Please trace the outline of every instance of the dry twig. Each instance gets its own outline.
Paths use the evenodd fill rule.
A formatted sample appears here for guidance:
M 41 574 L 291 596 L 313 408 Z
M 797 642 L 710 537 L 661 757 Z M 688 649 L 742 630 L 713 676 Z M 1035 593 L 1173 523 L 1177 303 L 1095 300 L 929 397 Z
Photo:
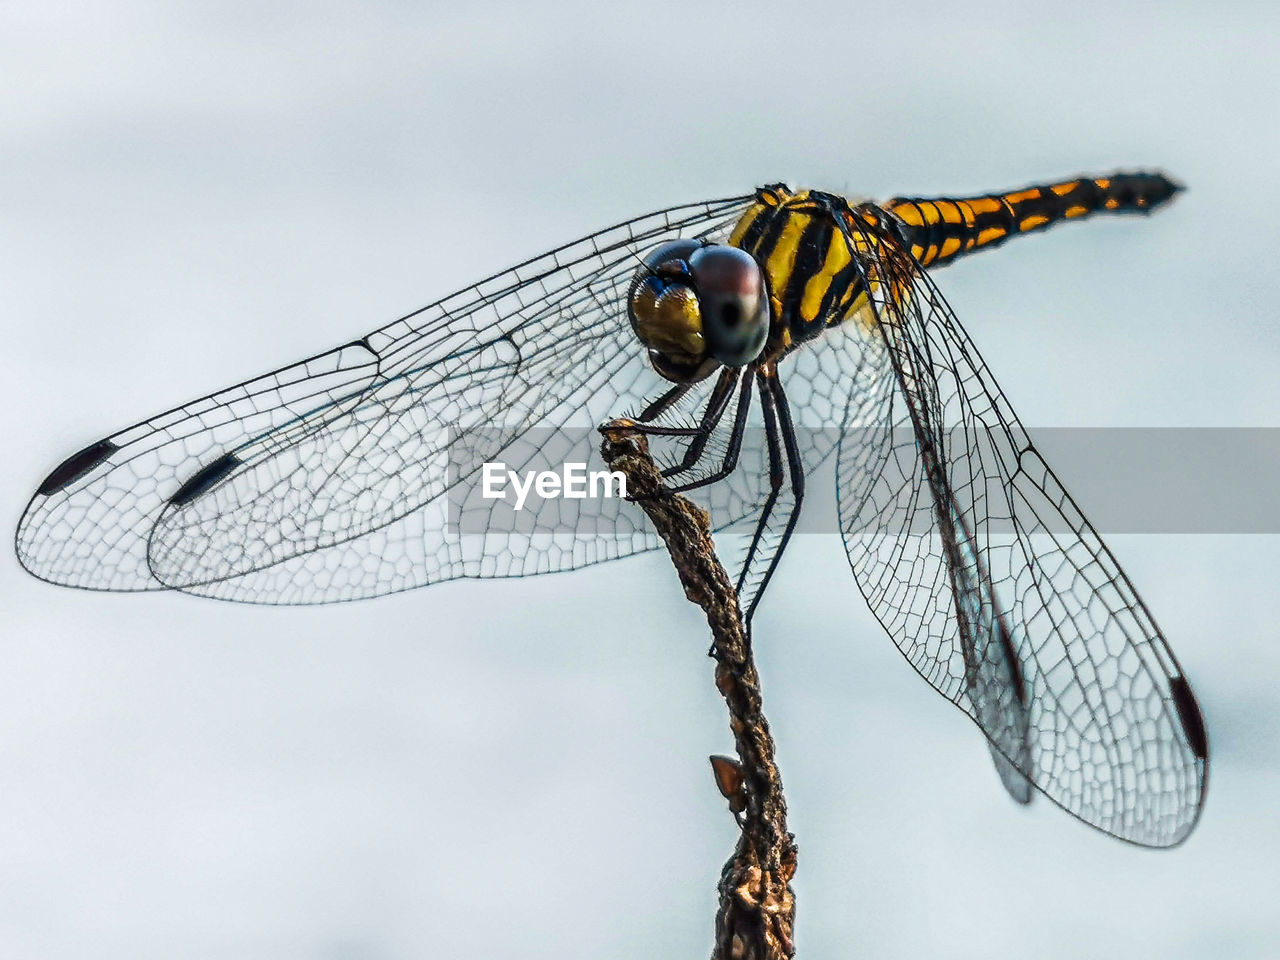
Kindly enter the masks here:
M 709 516 L 693 502 L 666 489 L 648 451 L 644 436 L 630 429 L 630 422 L 620 419 L 604 426 L 602 452 L 610 468 L 626 475 L 628 495 L 646 512 L 666 545 L 689 600 L 704 609 L 712 634 L 716 685 L 727 703 L 739 761 L 713 757 L 717 780 L 738 817 L 741 833 L 735 852 L 724 867 L 719 884 L 713 960 L 781 960 L 792 957 L 795 903 L 790 884 L 796 869 L 796 846 L 786 827 L 786 806 L 768 725 L 763 713 L 759 681 L 733 584 L 714 552 Z

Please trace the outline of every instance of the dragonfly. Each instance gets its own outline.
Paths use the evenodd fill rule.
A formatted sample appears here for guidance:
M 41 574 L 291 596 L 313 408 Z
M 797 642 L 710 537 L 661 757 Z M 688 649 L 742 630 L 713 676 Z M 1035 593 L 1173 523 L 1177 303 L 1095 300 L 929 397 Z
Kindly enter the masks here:
M 522 511 L 476 494 L 484 465 L 549 463 L 619 414 L 664 449 L 664 476 L 672 489 L 714 496 L 717 529 L 741 532 L 736 584 L 749 622 L 796 528 L 807 481 L 825 464 L 835 469 L 839 527 L 854 578 L 871 611 L 912 666 L 981 728 L 1004 788 L 1021 804 L 1038 792 L 1087 824 L 1133 844 L 1164 848 L 1182 843 L 1199 819 L 1207 786 L 1208 740 L 1202 712 L 1173 651 L 1117 561 L 1038 451 L 931 276 L 948 263 L 1068 220 L 1155 210 L 1181 188 L 1160 172 L 1120 172 L 961 198 L 899 197 L 881 204 L 773 183 L 742 195 L 670 207 L 616 224 L 482 280 L 351 342 L 164 412 L 88 445 L 56 466 L 38 486 L 16 528 L 16 555 L 30 574 L 56 584 L 101 591 L 173 590 L 236 602 L 303 604 L 356 600 L 460 578 L 499 578 L 563 571 L 656 548 L 659 542 L 636 508 L 619 498 L 544 499 Z

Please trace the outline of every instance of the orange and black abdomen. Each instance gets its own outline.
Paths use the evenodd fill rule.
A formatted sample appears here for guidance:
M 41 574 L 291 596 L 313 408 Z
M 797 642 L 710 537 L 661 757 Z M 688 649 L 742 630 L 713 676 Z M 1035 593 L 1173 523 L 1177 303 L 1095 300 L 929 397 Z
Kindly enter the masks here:
M 1099 213 L 1146 213 L 1170 199 L 1181 187 L 1160 173 L 1119 173 L 1102 177 L 1084 177 L 997 194 L 966 198 L 895 198 L 884 206 L 898 216 L 906 227 L 906 237 L 917 260 L 924 266 L 941 266 L 966 253 L 999 245 L 1011 236 L 1043 229 L 1056 223 Z

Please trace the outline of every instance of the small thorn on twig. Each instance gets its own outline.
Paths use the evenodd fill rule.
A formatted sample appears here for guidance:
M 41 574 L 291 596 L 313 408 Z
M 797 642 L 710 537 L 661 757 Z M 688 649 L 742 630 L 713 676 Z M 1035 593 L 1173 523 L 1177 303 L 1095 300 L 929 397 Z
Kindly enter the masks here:
M 729 809 L 736 817 L 746 809 L 747 803 L 743 769 L 740 763 L 732 758 L 721 755 L 713 755 L 709 757 L 718 789 L 722 795 L 729 803 Z

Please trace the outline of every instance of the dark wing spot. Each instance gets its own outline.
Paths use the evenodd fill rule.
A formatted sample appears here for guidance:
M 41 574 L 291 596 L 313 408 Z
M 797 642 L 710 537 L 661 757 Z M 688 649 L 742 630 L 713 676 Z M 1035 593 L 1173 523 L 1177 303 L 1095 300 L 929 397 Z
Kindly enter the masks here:
M 1197 758 L 1201 760 L 1207 759 L 1208 750 L 1207 735 L 1203 717 L 1197 702 L 1185 677 L 1180 675 L 1172 679 L 1170 689 L 1182 726 L 1190 747 Z
M 186 481 L 170 499 L 171 504 L 179 506 L 192 502 L 239 466 L 241 462 L 234 454 L 228 453 L 204 467 Z
M 108 440 L 103 439 L 75 453 L 60 464 L 47 476 L 38 489 L 38 494 L 47 496 L 56 492 L 88 473 L 106 459 L 119 448 Z

